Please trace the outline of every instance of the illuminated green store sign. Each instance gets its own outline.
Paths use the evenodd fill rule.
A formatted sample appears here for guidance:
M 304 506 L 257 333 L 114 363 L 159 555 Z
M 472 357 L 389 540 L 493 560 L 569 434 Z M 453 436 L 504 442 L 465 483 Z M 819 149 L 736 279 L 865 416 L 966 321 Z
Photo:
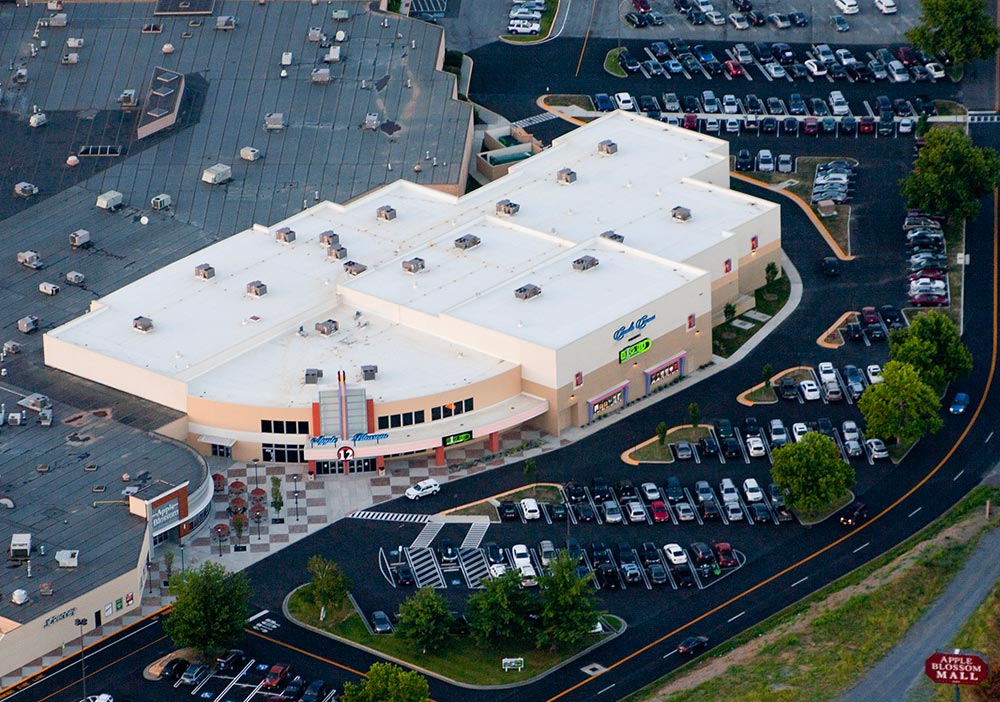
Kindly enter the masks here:
M 472 440 L 473 436 L 471 431 L 464 432 L 443 437 L 442 440 L 443 446 L 446 447 L 466 442 Z
M 651 340 L 648 338 L 644 338 L 626 347 L 619 352 L 619 363 L 622 364 L 632 358 L 640 355 L 650 350 L 651 346 Z

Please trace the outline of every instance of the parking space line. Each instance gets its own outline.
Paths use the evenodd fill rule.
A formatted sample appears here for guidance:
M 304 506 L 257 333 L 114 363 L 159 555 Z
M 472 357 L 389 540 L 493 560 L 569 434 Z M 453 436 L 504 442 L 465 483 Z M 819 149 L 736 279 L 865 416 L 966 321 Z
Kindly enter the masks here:
M 792 583 L 791 587 L 794 587 L 808 580 L 809 576 L 806 576 Z
M 909 519 L 910 518 L 917 514 L 918 512 L 922 510 L 922 506 L 916 509 L 909 514 L 907 515 Z
M 866 543 L 853 550 L 853 553 L 857 553 L 870 545 L 870 542 L 866 542 Z
M 964 468 L 963 470 L 961 470 L 954 476 L 953 481 L 953 482 L 958 480 L 964 472 Z
M 746 612 L 745 611 L 741 611 L 741 612 L 727 620 L 728 623 L 731 623 L 736 620 L 743 616 Z

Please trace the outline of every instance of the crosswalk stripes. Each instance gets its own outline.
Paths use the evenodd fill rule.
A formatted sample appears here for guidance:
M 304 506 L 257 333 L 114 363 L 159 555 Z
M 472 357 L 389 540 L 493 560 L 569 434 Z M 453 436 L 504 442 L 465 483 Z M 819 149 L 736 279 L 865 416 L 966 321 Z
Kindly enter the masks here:
M 487 520 L 482 522 L 474 522 L 471 526 L 460 546 L 461 549 L 471 548 L 475 549 L 479 547 L 490 525 Z
M 431 515 L 423 514 L 411 514 L 373 511 L 369 510 L 361 510 L 350 515 L 351 518 L 381 521 L 387 521 L 413 523 L 427 523 Z
M 994 113 L 974 112 L 970 112 L 969 117 L 969 123 L 995 123 L 1000 122 L 1000 114 Z
M 545 112 L 537 115 L 513 122 L 511 126 L 522 127 L 522 128 L 527 127 L 554 119 L 558 117 L 556 114 L 549 112 Z
M 444 526 L 440 521 L 433 523 L 427 523 L 411 544 L 410 549 L 422 549 L 427 548 Z
M 405 557 L 413 572 L 417 587 L 431 587 L 437 589 L 443 589 L 447 587 L 443 573 L 432 550 L 424 547 L 411 547 L 404 549 Z M 440 528 L 442 524 L 436 524 Z

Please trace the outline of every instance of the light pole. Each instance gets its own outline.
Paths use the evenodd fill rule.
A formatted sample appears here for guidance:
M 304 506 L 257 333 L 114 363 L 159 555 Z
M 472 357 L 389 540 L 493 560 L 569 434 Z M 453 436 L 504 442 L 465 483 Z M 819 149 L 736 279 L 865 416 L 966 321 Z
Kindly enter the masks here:
M 219 524 L 216 528 L 217 539 L 219 543 L 219 557 L 221 558 L 223 555 L 222 543 L 223 529 L 223 525 Z
M 180 543 L 181 567 L 181 572 L 183 573 L 185 568 L 184 551 L 184 547 L 185 549 L 183 542 Z
M 255 478 L 254 483 L 255 488 L 260 486 L 259 485 L 258 470 L 258 466 L 259 460 L 255 458 L 252 461 L 254 469 L 254 474 Z
M 75 618 L 74 623 L 80 628 L 81 648 L 81 667 L 82 675 L 83 697 L 86 700 L 86 676 L 85 659 L 84 636 L 84 629 L 88 624 L 88 618 Z
M 299 495 L 297 485 L 298 478 L 298 474 L 293 474 L 294 490 L 295 512 L 296 523 L 299 520 L 298 497 Z
M 153 593 L 152 587 L 151 574 L 151 563 L 150 558 L 147 552 L 147 560 L 146 564 L 147 570 L 147 577 L 148 589 L 149 595 Z

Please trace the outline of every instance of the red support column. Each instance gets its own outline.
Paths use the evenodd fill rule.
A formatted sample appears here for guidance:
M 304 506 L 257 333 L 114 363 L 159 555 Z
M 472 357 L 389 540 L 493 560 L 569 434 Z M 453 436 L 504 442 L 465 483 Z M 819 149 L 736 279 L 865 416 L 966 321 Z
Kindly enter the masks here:
M 443 446 L 439 446 L 435 448 L 435 466 L 445 466 L 445 452 Z
M 380 476 L 384 475 L 385 469 L 385 456 L 377 456 L 375 459 L 375 463 L 378 475 Z
M 488 439 L 488 445 L 490 453 L 498 453 L 500 448 L 499 436 L 499 432 L 490 432 Z
M 313 459 L 307 462 L 307 472 L 311 478 L 315 478 L 316 474 L 316 463 Z

